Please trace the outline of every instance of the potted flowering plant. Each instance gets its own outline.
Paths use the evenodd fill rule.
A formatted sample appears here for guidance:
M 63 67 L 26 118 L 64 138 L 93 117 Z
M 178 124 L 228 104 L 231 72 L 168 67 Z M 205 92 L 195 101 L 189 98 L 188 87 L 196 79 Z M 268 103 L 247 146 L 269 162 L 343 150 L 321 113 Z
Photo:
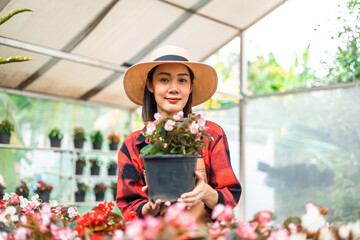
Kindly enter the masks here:
M 94 186 L 95 198 L 96 196 L 96 201 L 103 201 L 104 199 L 104 198 L 106 187 L 103 183 L 98 183 Z
M 51 147 L 60 147 L 61 143 L 62 138 L 63 140 L 63 135 L 59 129 L 57 128 L 52 128 L 49 133 L 48 136 L 50 140 L 50 143 Z
M 42 201 L 43 202 L 49 202 L 50 196 L 51 191 L 53 190 L 54 186 L 50 184 L 48 184 L 41 180 L 39 180 L 38 183 L 38 185 L 35 191 L 39 196 L 39 197 Z
M 17 188 L 16 189 L 15 193 L 19 195 L 20 196 L 22 196 L 27 199 L 29 195 L 29 188 L 26 180 L 24 179 L 22 180 L 21 180 Z
M 118 166 L 117 162 L 113 160 L 112 160 L 108 162 L 108 175 L 116 175 L 117 166 Z
M 192 190 L 195 181 L 194 176 L 196 166 L 196 162 L 198 154 L 206 145 L 205 141 L 201 140 L 205 137 L 210 140 L 214 139 L 205 132 L 205 113 L 196 114 L 191 112 L 185 119 L 181 110 L 180 112 L 171 117 L 167 117 L 163 118 L 159 113 L 155 114 L 155 121 L 146 123 L 146 126 L 142 132 L 143 135 L 150 140 L 150 144 L 141 149 L 140 154 L 146 171 L 148 188 L 148 195 L 151 200 L 161 199 L 165 201 L 176 201 L 181 194 Z
M 112 182 L 110 186 L 109 187 L 111 190 L 113 194 L 114 200 L 115 201 L 116 201 L 117 189 L 117 182 Z
M 76 161 L 75 166 L 76 164 L 75 173 L 77 175 L 82 175 L 84 166 L 86 165 L 86 161 L 85 157 L 79 157 Z
M 80 126 L 73 128 L 73 133 L 74 147 L 80 149 L 84 148 L 83 147 L 83 145 L 86 140 L 85 133 L 84 129 Z
M 89 187 L 89 185 L 90 184 L 86 183 L 80 181 L 77 181 L 77 191 L 75 193 L 75 201 L 78 202 L 84 202 L 85 198 L 85 194 Z
M 6 189 L 6 184 L 0 182 L 0 201 L 2 199 L 4 194 L 4 190 Z
M 97 150 L 101 149 L 102 144 L 103 140 L 103 135 L 101 131 L 99 130 L 95 130 L 91 132 L 90 136 L 93 148 L 93 149 L 97 149 Z
M 0 143 L 8 144 L 10 143 L 11 133 L 15 131 L 15 126 L 7 119 L 3 119 L 0 126 Z
M 91 164 L 91 168 L 90 169 L 91 175 L 99 175 L 100 171 L 100 163 L 98 159 L 94 158 L 89 160 Z
M 112 131 L 112 132 L 109 133 L 107 137 L 109 144 L 109 149 L 112 150 L 117 150 L 118 148 L 118 144 L 120 140 L 119 135 Z

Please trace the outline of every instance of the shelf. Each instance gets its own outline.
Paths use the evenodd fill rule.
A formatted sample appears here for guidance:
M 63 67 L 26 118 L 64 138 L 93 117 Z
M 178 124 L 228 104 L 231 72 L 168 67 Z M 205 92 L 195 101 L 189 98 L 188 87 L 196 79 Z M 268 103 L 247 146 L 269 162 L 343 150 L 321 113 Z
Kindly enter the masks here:
M 102 175 L 75 175 L 75 179 L 91 178 L 103 178 L 105 177 L 111 179 L 117 179 L 117 175 L 104 175 L 106 176 Z
M 115 202 L 114 200 L 108 200 L 104 199 L 104 201 L 87 202 L 73 202 L 69 204 L 74 205 L 80 206 L 85 205 L 98 205 L 99 203 L 103 203 L 105 201 L 109 202 L 112 201 L 114 204 Z
M 117 154 L 117 150 L 92 150 L 74 149 L 76 148 L 70 149 L 57 148 L 47 147 L 40 147 L 26 146 L 16 145 L 4 144 L 0 144 L 0 148 L 14 149 L 23 150 L 37 150 L 48 151 L 63 152 L 67 152 L 86 153 L 107 154 Z

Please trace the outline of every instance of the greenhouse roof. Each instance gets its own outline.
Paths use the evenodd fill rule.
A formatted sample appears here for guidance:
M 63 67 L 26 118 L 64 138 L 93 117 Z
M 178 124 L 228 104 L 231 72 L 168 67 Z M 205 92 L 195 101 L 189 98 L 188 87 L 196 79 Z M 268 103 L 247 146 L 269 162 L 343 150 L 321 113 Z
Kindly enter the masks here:
M 51 0 L 19 0 L 15 1 L 4 0 L 0 1 L 0 13 L 2 17 L 16 9 L 23 8 L 33 9 L 33 13 L 22 13 L 15 16 L 0 27 L 0 56 L 5 58 L 17 55 L 31 57 L 33 61 L 0 65 L 0 85 L 1 89 L 43 94 L 47 96 L 57 96 L 62 98 L 89 101 L 95 103 L 108 104 L 128 109 L 137 107 L 126 96 L 123 89 L 122 76 L 127 67 L 140 61 L 146 60 L 149 54 L 154 48 L 165 45 L 176 45 L 186 48 L 191 52 L 193 60 L 202 61 L 251 26 L 285 2 L 284 0 L 124 0 L 69 0 L 65 1 Z

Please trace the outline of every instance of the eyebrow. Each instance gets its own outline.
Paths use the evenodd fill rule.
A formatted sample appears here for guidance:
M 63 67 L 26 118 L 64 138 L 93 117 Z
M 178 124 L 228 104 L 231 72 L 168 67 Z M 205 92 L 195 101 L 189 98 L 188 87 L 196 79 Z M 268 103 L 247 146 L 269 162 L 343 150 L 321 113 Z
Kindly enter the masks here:
M 171 74 L 166 72 L 161 72 L 157 75 L 166 75 L 171 76 Z M 177 76 L 189 76 L 189 74 L 187 73 L 181 73 L 177 74 Z

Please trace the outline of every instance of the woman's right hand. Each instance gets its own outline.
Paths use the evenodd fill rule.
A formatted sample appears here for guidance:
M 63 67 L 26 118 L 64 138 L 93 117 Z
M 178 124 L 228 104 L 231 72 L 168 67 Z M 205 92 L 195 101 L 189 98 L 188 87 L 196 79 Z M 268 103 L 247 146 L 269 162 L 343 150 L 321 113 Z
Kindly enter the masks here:
M 154 202 L 150 202 L 152 201 L 147 202 L 142 208 L 141 214 L 144 216 L 148 214 L 155 216 L 159 213 L 162 215 L 165 213 L 167 207 L 172 203 L 168 202 L 163 202 L 159 199 L 158 199 Z M 143 192 L 147 195 L 148 195 L 148 186 L 144 186 L 142 189 Z

